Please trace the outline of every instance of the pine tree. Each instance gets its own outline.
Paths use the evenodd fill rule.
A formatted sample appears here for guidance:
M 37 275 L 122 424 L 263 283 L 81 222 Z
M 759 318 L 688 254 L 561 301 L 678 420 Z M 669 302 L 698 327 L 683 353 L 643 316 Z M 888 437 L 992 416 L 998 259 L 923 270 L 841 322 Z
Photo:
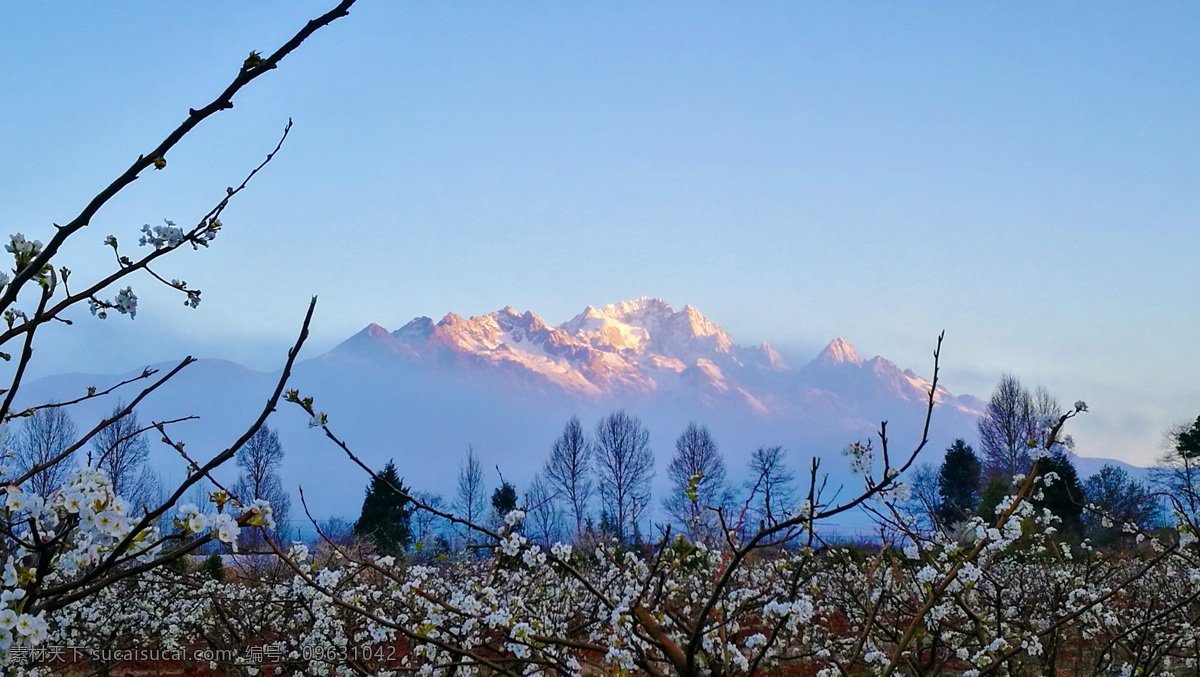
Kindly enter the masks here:
M 515 487 L 510 483 L 502 479 L 502 486 L 494 490 L 491 501 L 494 516 L 500 520 L 502 520 L 512 511 L 516 509 L 518 500 L 518 495 Z
M 1043 478 L 1042 499 L 1033 501 L 1035 507 L 1048 509 L 1063 521 L 1058 529 L 1063 532 L 1078 535 L 1082 534 L 1082 519 L 1083 507 L 1086 502 L 1085 493 L 1070 458 L 1062 451 L 1056 451 L 1038 460 Z M 1050 479 L 1045 476 L 1055 472 L 1056 478 Z
M 1009 494 L 1012 485 L 1005 477 L 993 477 L 988 481 L 983 490 L 977 514 L 989 524 L 993 525 L 997 523 L 999 516 L 997 509 L 1002 500 Z
M 355 536 L 374 545 L 377 551 L 386 554 L 398 554 L 411 543 L 410 519 L 413 509 L 408 499 L 397 491 L 408 492 L 397 472 L 393 462 L 389 461 L 381 473 L 373 478 L 366 492 L 361 514 L 354 528 Z
M 612 538 L 618 538 L 619 536 L 616 522 L 607 509 L 602 509 L 599 520 L 599 533 L 604 536 Z
M 1154 482 L 1163 493 L 1174 496 L 1180 503 L 1178 507 L 1184 511 L 1188 519 L 1195 524 L 1200 513 L 1200 416 L 1191 424 L 1184 423 L 1172 427 L 1166 433 L 1169 443 L 1164 456 L 1160 457 L 1151 473 Z
M 1193 459 L 1200 457 L 1200 417 L 1197 417 L 1196 421 L 1189 427 L 1180 430 L 1176 437 L 1175 449 L 1179 454 L 1188 458 Z
M 957 439 L 947 450 L 938 478 L 940 502 L 937 509 L 937 515 L 943 525 L 949 525 L 966 520 L 975 514 L 979 506 L 980 500 L 981 465 L 972 448 L 961 439 Z

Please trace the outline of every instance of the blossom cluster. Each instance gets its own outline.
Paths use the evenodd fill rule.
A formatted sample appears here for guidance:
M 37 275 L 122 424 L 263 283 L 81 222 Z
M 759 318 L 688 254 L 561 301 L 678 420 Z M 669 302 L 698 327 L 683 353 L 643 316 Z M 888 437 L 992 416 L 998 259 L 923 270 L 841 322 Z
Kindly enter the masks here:
M 11 234 L 9 244 L 5 245 L 5 250 L 13 255 L 15 263 L 15 269 L 19 271 L 27 266 L 42 252 L 43 244 L 40 240 L 27 240 L 22 233 Z M 8 279 L 5 275 L 2 283 L 7 283 Z
M 133 511 L 128 501 L 116 495 L 106 474 L 98 469 L 87 467 L 75 470 L 63 485 L 45 497 L 12 483 L 0 488 L 0 631 L 0 651 L 7 651 L 17 644 L 38 645 L 52 635 L 61 636 L 64 620 L 61 614 L 47 614 L 42 604 L 32 600 L 49 589 L 86 577 L 120 553 L 121 562 L 128 564 L 148 561 L 163 554 L 167 542 L 210 536 L 236 550 L 241 528 L 258 526 L 268 530 L 275 528 L 272 507 L 261 499 L 244 506 L 239 518 L 226 511 L 208 515 L 193 505 L 179 506 L 172 530 L 164 533 L 158 525 L 142 525 L 142 516 Z M 232 504 L 223 499 L 221 507 Z
M 425 564 L 336 547 L 295 545 L 288 551 L 293 573 L 259 563 L 256 575 L 229 582 L 206 580 L 198 567 L 137 578 L 100 596 L 68 607 L 49 619 L 49 636 L 66 641 L 135 641 L 180 647 L 202 636 L 232 647 L 271 637 L 285 643 L 285 669 L 314 675 L 349 675 L 356 669 L 345 656 L 356 647 L 400 647 L 393 656 L 370 663 L 374 670 L 442 676 L 454 665 L 470 674 L 495 670 L 566 675 L 668 673 L 673 669 L 666 647 L 687 648 L 695 637 L 697 670 L 733 674 L 776 668 L 830 675 L 883 671 L 894 660 L 905 675 L 917 659 L 932 671 L 981 675 L 1001 661 L 1023 673 L 1046 671 L 1066 654 L 1088 663 L 1075 674 L 1112 674 L 1128 668 L 1142 674 L 1173 675 L 1194 669 L 1200 592 L 1200 560 L 1191 548 L 1147 538 L 1145 556 L 1101 552 L 1086 542 L 1072 545 L 1045 531 L 1054 519 L 1010 496 L 1010 517 L 999 526 L 969 522 L 954 534 L 912 532 L 907 544 L 866 550 L 838 546 L 779 550 L 734 569 L 719 591 L 712 584 L 726 573 L 730 553 L 724 548 L 684 543 L 656 554 L 602 541 L 586 549 L 564 544 L 539 546 L 522 535 L 523 514 L 509 513 L 496 536 L 494 557 L 464 554 Z M 188 533 L 228 527 L 230 521 L 181 505 L 174 521 Z M 897 652 L 897 638 L 914 622 L 922 628 L 907 651 Z M 251 675 L 258 666 L 230 665 Z M 219 536 L 234 543 L 236 530 Z M 699 615 L 710 602 L 713 614 Z

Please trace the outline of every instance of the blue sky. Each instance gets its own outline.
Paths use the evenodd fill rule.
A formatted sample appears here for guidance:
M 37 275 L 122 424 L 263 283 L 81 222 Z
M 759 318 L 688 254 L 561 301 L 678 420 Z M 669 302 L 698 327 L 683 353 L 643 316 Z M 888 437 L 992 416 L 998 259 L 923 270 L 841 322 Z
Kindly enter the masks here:
M 54 328 L 35 372 L 127 369 L 186 353 L 228 357 L 265 369 L 279 365 L 312 293 L 321 297 L 311 355 L 373 321 L 393 329 L 416 315 L 481 314 L 510 304 L 561 323 L 585 307 L 646 295 L 696 306 L 746 344 L 766 339 L 803 360 L 834 336 L 925 373 L 936 334 L 946 329 L 945 384 L 984 397 L 1005 369 L 1093 409 L 1075 428 L 1080 452 L 1148 463 L 1166 425 L 1200 415 L 1200 323 L 1194 310 L 1200 294 L 1200 85 L 1200 6 L 1184 3 L 653 3 L 403 3 L 363 0 L 350 16 L 321 32 L 170 154 L 168 169 L 146 175 L 110 205 L 64 254 L 80 277 L 108 270 L 101 239 L 110 232 L 131 246 L 142 223 L 195 220 L 270 149 L 289 116 L 296 128 L 277 160 L 226 213 L 227 228 L 210 251 L 180 255 L 164 272 L 205 290 L 199 310 L 139 279 L 140 316 Z M 270 51 L 333 2 L 23 3 L 8 8 L 0 27 L 0 230 L 44 239 L 135 157 L 226 84 L 250 49 Z

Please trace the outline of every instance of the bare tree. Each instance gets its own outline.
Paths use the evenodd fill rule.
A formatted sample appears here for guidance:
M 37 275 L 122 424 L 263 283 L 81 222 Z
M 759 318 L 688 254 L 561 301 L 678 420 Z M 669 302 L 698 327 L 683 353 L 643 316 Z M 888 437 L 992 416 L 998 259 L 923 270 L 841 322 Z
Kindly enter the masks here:
M 243 472 L 232 489 L 234 495 L 247 504 L 255 500 L 265 500 L 271 505 L 278 532 L 285 533 L 288 526 L 288 514 L 290 510 L 290 497 L 283 485 L 278 471 L 284 457 L 284 451 L 278 437 L 278 432 L 265 425 L 260 427 L 244 446 L 236 454 L 236 464 Z M 247 530 L 244 534 L 248 544 L 257 544 L 261 536 L 257 530 Z
M 1018 474 L 1028 474 L 1032 468 L 1034 458 L 1030 455 L 1030 449 L 1040 449 L 1042 453 L 1073 453 L 1074 441 L 1068 434 L 1051 440 L 1050 433 L 1061 410 L 1060 402 L 1044 387 L 1039 385 L 1033 393 L 1023 386 L 1015 375 L 1005 373 L 1001 378 L 978 424 L 984 468 L 989 477 L 1010 478 Z
M 353 543 L 354 539 L 354 523 L 343 518 L 336 517 L 332 517 L 325 520 L 318 525 L 318 530 L 320 535 L 317 540 L 318 543 L 327 541 L 338 546 L 346 547 Z
M 786 450 L 781 446 L 761 446 L 752 454 L 750 465 L 751 481 L 747 483 L 751 494 L 751 508 L 761 528 L 774 525 L 779 521 L 790 518 L 791 510 L 795 503 L 795 476 L 785 465 Z
M 413 542 L 425 547 L 436 541 L 439 535 L 438 530 L 444 521 L 434 513 L 424 510 L 415 510 L 411 516 L 411 532 Z M 439 495 L 431 492 L 419 491 L 412 494 L 422 504 L 440 510 L 446 507 L 444 499 Z
M 668 467 L 668 475 L 672 484 L 672 493 L 663 500 L 663 506 L 671 517 L 685 526 L 694 541 L 710 539 L 720 533 L 720 523 L 712 509 L 724 509 L 731 502 L 732 496 L 726 481 L 726 469 L 724 461 L 707 427 L 699 426 L 693 422 L 689 424 L 676 440 L 676 451 Z
M 482 521 L 486 514 L 485 491 L 480 463 L 472 447 L 468 445 L 466 454 L 461 463 L 458 475 L 457 496 L 454 506 L 455 510 L 462 519 L 469 523 L 474 524 Z M 467 534 L 468 542 L 473 542 L 474 531 L 468 529 Z
M 74 455 L 69 455 L 57 462 L 52 462 L 76 443 L 78 436 L 77 428 L 64 407 L 52 407 L 37 410 L 25 420 L 14 445 L 14 463 L 20 476 L 36 468 L 46 466 L 29 478 L 29 489 L 44 497 L 64 484 L 76 465 Z
M 556 496 L 554 487 L 539 473 L 534 477 L 524 498 L 524 508 L 526 513 L 525 526 L 526 533 L 532 541 L 548 547 L 558 541 L 564 530 L 564 515 Z
M 938 514 L 938 509 L 941 504 L 939 468 L 931 463 L 923 463 L 912 470 L 908 482 L 911 492 L 910 498 L 902 503 L 901 507 L 905 515 L 913 520 L 918 529 L 929 531 L 940 528 L 940 520 Z
M 619 540 L 625 541 L 628 526 L 636 535 L 639 516 L 649 504 L 651 493 L 650 484 L 654 474 L 654 457 L 649 445 L 649 433 L 638 418 L 619 409 L 597 423 L 594 448 L 599 494 L 612 520 L 615 534 Z
M 132 410 L 128 415 L 119 416 L 125 405 L 119 402 L 109 416 L 116 419 L 93 437 L 87 463 L 103 471 L 112 485 L 114 493 L 124 497 L 136 507 L 156 503 L 158 491 L 157 477 L 146 464 L 149 454 L 149 446 L 144 436 L 136 410 Z
M 1033 399 L 1016 376 L 1006 373 L 1002 377 L 988 402 L 985 412 L 978 424 L 985 468 L 990 476 L 1011 477 L 1018 474 L 1027 474 L 1032 466 L 1032 459 L 1029 453 L 1031 440 L 1036 445 L 1037 436 Z
M 561 435 L 555 442 L 544 470 L 546 481 L 569 506 L 575 522 L 575 534 L 581 533 L 587 516 L 587 507 L 594 490 L 591 474 L 592 451 L 585 438 L 580 420 L 573 416 L 566 424 Z

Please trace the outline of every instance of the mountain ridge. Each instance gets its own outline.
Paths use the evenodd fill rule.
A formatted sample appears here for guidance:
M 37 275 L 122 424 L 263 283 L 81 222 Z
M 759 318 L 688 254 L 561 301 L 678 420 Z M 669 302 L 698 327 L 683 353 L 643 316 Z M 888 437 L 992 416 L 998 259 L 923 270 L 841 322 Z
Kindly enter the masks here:
M 731 477 L 742 477 L 756 447 L 777 444 L 789 450 L 793 470 L 802 471 L 814 457 L 831 476 L 830 487 L 855 486 L 839 453 L 848 442 L 875 440 L 880 421 L 887 420 L 890 446 L 898 454 L 919 444 L 929 393 L 929 381 L 879 355 L 865 360 L 845 338 L 836 338 L 811 360 L 789 366 L 765 340 L 745 347 L 691 305 L 676 310 L 660 299 L 639 299 L 585 310 L 555 327 L 531 311 L 519 312 L 510 306 L 472 319 L 448 312 L 438 321 L 421 315 L 393 331 L 371 322 L 328 352 L 295 363 L 290 386 L 311 397 L 358 458 L 373 468 L 394 460 L 409 484 L 452 496 L 462 452 L 471 445 L 489 467 L 494 465 L 519 486 L 533 478 L 567 419 L 577 415 L 588 428 L 615 409 L 624 408 L 641 419 L 650 432 L 658 470 L 655 492 L 668 491 L 666 470 L 676 435 L 692 421 L 709 427 L 729 465 Z M 188 452 L 204 459 L 229 446 L 258 415 L 280 372 L 260 372 L 226 360 L 202 358 L 138 406 L 144 421 L 200 416 L 172 426 L 174 438 L 188 443 Z M 304 485 L 306 499 L 317 515 L 347 515 L 357 509 L 363 481 L 342 450 L 308 427 L 308 417 L 296 407 L 280 405 L 269 419 L 288 451 L 283 473 L 289 486 Z M 928 444 L 920 462 L 940 462 L 940 452 L 956 438 L 977 440 L 976 423 L 985 403 L 969 395 L 953 395 L 939 385 Z M 21 389 L 16 406 L 77 397 L 90 386 L 105 388 L 126 377 L 74 373 L 38 380 Z M 102 419 L 124 392 L 73 407 L 79 421 Z M 153 465 L 167 473 L 185 473 L 176 449 L 152 443 Z M 231 465 L 216 474 L 228 481 L 236 471 Z
M 488 378 L 501 388 L 535 388 L 583 401 L 627 400 L 640 402 L 664 396 L 691 396 L 709 406 L 736 406 L 757 416 L 788 415 L 797 396 L 811 400 L 820 391 L 857 397 L 870 392 L 869 400 L 925 401 L 930 383 L 909 369 L 902 370 L 881 355 L 865 360 L 845 338 L 834 338 L 814 360 L 794 370 L 766 340 L 751 346 L 740 345 L 718 324 L 689 304 L 677 311 L 661 299 L 644 297 L 597 307 L 591 306 L 559 325 L 551 325 L 532 311 L 517 312 L 511 305 L 483 315 L 466 318 L 450 311 L 435 323 L 429 316 L 418 316 L 393 332 L 373 323 L 329 352 L 348 359 L 394 357 L 456 378 Z M 936 400 L 969 415 L 981 414 L 983 403 L 970 395 L 955 396 L 939 386 Z M 848 383 L 862 392 L 845 393 Z

